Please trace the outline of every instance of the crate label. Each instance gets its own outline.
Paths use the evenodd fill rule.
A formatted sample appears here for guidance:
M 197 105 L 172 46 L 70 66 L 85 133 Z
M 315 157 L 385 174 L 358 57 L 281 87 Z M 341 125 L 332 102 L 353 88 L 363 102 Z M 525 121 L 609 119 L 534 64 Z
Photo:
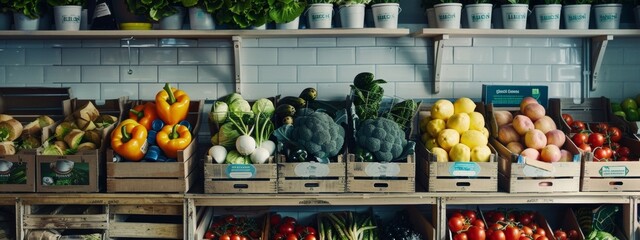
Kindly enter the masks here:
M 526 164 L 523 168 L 523 173 L 525 176 L 532 177 L 553 177 L 553 173 L 555 172 L 555 168 L 551 171 L 547 171 L 539 168 L 527 165 Z
M 481 169 L 479 165 L 477 163 L 471 162 L 454 162 L 454 163 L 450 165 L 449 170 L 450 175 L 453 176 L 461 176 L 459 177 L 467 176 L 471 177 L 472 176 L 476 176 L 480 173 Z
M 603 166 L 599 171 L 600 176 L 605 177 L 623 177 L 628 175 L 629 171 L 629 169 L 625 166 Z
M 306 162 L 302 163 L 298 163 L 294 169 L 294 172 L 296 176 L 303 177 L 325 177 L 329 175 L 330 171 L 328 164 L 324 164 L 315 162 Z
M 74 162 L 70 160 L 61 159 L 54 162 L 40 164 L 41 180 L 43 186 L 89 185 L 90 175 L 89 163 Z
M 400 171 L 400 167 L 399 164 L 395 163 L 369 163 L 365 168 L 365 173 L 369 176 L 379 177 L 388 176 L 395 176 L 399 175 Z
M 519 107 L 520 103 L 524 97 L 530 96 L 536 99 L 539 103 L 545 107 L 548 105 L 548 86 L 526 86 L 504 85 L 483 85 L 482 90 L 482 100 L 488 104 L 493 104 L 494 107 Z
M 27 164 L 22 162 L 13 162 L 4 160 L 0 160 L 0 184 L 27 184 Z
M 251 164 L 230 164 L 226 169 L 226 174 L 229 178 L 236 179 L 241 179 L 252 178 L 256 175 L 256 171 L 255 167 Z

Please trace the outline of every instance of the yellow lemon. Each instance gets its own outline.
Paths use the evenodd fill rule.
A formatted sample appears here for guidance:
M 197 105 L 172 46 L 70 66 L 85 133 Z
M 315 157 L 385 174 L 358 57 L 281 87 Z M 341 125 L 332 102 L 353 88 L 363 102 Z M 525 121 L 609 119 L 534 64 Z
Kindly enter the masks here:
M 443 149 L 438 147 L 434 147 L 431 151 L 432 154 L 436 157 L 436 161 L 439 162 L 448 162 L 448 155 L 447 151 Z
M 434 137 L 438 136 L 438 133 L 446 128 L 446 123 L 444 120 L 440 119 L 433 119 L 427 123 L 427 125 L 426 129 L 429 134 Z
M 435 102 L 431 109 L 431 118 L 435 119 L 439 119 L 446 120 L 454 114 L 454 106 L 452 102 L 448 100 L 444 99 L 440 99 Z
M 457 145 L 453 146 L 449 152 L 449 159 L 450 161 L 459 162 L 469 162 L 471 158 L 470 157 L 470 153 L 471 151 L 469 147 L 463 144 L 455 144 Z
M 431 120 L 431 118 L 430 117 L 420 118 L 419 125 L 420 133 L 424 133 L 427 132 L 427 125 Z
M 488 143 L 488 138 L 481 132 L 477 130 L 468 130 L 461 135 L 460 141 L 461 143 L 466 145 L 470 148 L 472 149 L 478 146 L 486 146 Z
M 470 156 L 471 157 L 471 161 L 476 162 L 487 162 L 490 160 L 491 152 L 490 148 L 486 145 L 482 146 L 478 146 L 474 148 L 472 148 Z
M 489 130 L 485 127 L 486 128 L 481 129 L 481 131 L 486 138 L 489 138 L 490 134 Z
M 458 98 L 454 103 L 454 114 L 459 113 L 470 113 L 475 111 L 476 105 L 471 99 L 466 97 L 461 97 L 463 98 Z
M 433 139 L 433 137 L 429 135 L 429 134 L 425 132 L 426 133 L 422 133 L 421 135 L 421 139 L 422 143 L 426 143 L 429 139 Z
M 484 117 L 481 113 L 477 112 L 470 112 L 472 113 L 468 113 L 468 114 L 470 118 L 470 125 L 469 129 L 478 130 L 482 130 L 485 126 L 485 121 Z
M 446 125 L 447 128 L 456 130 L 457 132 L 461 134 L 468 130 L 469 130 L 470 124 L 470 118 L 468 114 L 466 113 L 459 113 L 453 115 L 447 120 Z
M 446 129 L 441 131 L 438 135 L 437 142 L 440 147 L 448 151 L 455 145 L 459 143 L 460 138 L 460 134 L 455 130 L 451 129 Z
M 430 138 L 432 139 L 429 139 L 425 142 L 424 143 L 426 149 L 430 151 L 434 148 L 437 147 L 438 147 L 437 140 L 434 138 Z

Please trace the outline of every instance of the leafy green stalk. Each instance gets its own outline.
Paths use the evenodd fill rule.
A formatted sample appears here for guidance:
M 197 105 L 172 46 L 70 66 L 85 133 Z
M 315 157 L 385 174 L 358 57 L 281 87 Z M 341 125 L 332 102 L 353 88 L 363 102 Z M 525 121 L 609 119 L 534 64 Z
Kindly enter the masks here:
M 142 15 L 146 16 L 149 20 L 157 21 L 161 19 L 172 15 L 177 13 L 179 11 L 174 7 L 178 5 L 183 1 L 179 0 L 155 0 L 151 1 L 147 0 L 126 0 L 127 6 L 130 12 L 138 15 Z M 47 0 L 50 1 L 63 1 L 61 0 Z
M 292 21 L 301 15 L 304 11 L 306 7 L 306 2 L 303 0 L 268 0 L 269 8 L 269 15 L 272 20 L 277 23 L 287 23 Z
M 337 1 L 335 0 L 308 0 L 308 4 L 319 4 L 326 3 L 324 4 L 334 3 Z
M 401 1 L 399 0 L 374 0 L 370 3 L 374 4 L 387 3 L 398 3 Z
M 367 4 L 371 3 L 372 0 L 337 0 L 336 3 L 336 4 L 341 5 L 345 5 L 362 4 Z
M 8 2 L 10 3 L 9 7 L 13 12 L 17 13 L 21 13 L 28 17 L 29 18 L 33 19 L 37 19 L 38 18 L 44 14 L 43 3 L 45 3 L 41 0 L 14 0 Z
M 47 0 L 47 3 L 52 6 L 56 6 L 75 5 L 83 6 L 86 4 L 86 0 Z

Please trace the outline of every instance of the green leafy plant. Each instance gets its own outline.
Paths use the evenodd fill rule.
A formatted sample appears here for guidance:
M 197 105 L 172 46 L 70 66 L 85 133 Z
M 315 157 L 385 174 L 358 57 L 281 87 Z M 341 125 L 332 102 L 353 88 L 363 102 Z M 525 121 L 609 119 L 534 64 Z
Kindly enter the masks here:
M 593 0 L 564 0 L 563 3 L 563 4 L 567 5 L 584 4 L 592 4 L 593 2 Z
M 398 3 L 401 1 L 399 0 L 374 0 L 370 3 L 374 4 L 387 3 Z
M 216 12 L 221 9 L 223 5 L 228 1 L 226 0 L 181 0 L 183 6 L 188 8 L 193 7 L 199 7 L 203 9 L 205 11 L 212 14 Z M 144 1 L 148 1 L 150 0 L 146 0 Z
M 34 19 L 38 18 L 44 14 L 44 5 L 42 0 L 9 0 L 9 7 L 13 12 L 17 13 L 21 13 L 30 18 Z
M 372 0 L 338 0 L 335 2 L 339 5 L 345 5 L 362 4 L 367 4 L 371 3 Z
M 157 21 L 165 17 L 167 17 L 177 13 L 179 11 L 173 7 L 178 5 L 183 1 L 179 0 L 152 0 L 154 1 L 146 0 L 126 0 L 127 6 L 130 12 L 138 15 L 142 15 L 154 21 Z M 63 0 L 47 0 L 50 1 L 65 1 Z M 65 0 L 70 1 L 72 0 Z
M 87 3 L 86 2 L 85 0 L 47 0 L 47 3 L 52 6 L 67 6 L 72 5 L 83 6 Z
M 277 23 L 286 23 L 292 21 L 301 15 L 304 11 L 306 7 L 306 1 L 300 0 L 268 0 L 269 10 L 269 15 L 272 20 Z
M 241 28 L 247 28 L 253 26 L 258 26 L 263 25 L 272 20 L 269 17 L 269 6 L 267 1 L 239 0 L 223 0 L 223 5 L 216 13 L 216 21 L 225 24 Z
M 337 1 L 335 0 L 308 0 L 308 4 L 329 4 L 334 3 Z
M 507 0 L 507 3 L 512 4 L 529 4 L 529 0 Z
M 544 3 L 547 4 L 561 4 L 562 2 L 562 0 L 544 0 Z

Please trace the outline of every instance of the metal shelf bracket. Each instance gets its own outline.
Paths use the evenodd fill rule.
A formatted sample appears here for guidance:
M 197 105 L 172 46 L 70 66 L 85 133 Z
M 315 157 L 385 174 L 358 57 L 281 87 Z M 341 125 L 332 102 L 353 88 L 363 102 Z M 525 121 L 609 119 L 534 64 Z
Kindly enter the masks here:
M 440 85 L 442 68 L 442 58 L 444 50 L 446 40 L 450 38 L 448 34 L 444 34 L 434 37 L 434 75 L 432 93 L 435 94 L 439 93 L 440 89 Z
M 599 80 L 600 69 L 604 58 L 605 51 L 609 41 L 613 39 L 613 35 L 607 35 L 603 36 L 593 37 L 591 40 L 591 47 L 592 51 L 591 55 L 591 62 L 592 72 L 590 88 L 591 91 L 595 91 Z
M 241 58 L 242 54 L 242 37 L 240 36 L 233 36 L 232 38 L 234 51 L 234 55 L 235 63 L 234 67 L 235 75 L 234 73 L 235 83 L 235 92 L 241 94 L 242 86 L 241 82 L 242 78 L 242 68 L 241 64 L 242 64 Z

